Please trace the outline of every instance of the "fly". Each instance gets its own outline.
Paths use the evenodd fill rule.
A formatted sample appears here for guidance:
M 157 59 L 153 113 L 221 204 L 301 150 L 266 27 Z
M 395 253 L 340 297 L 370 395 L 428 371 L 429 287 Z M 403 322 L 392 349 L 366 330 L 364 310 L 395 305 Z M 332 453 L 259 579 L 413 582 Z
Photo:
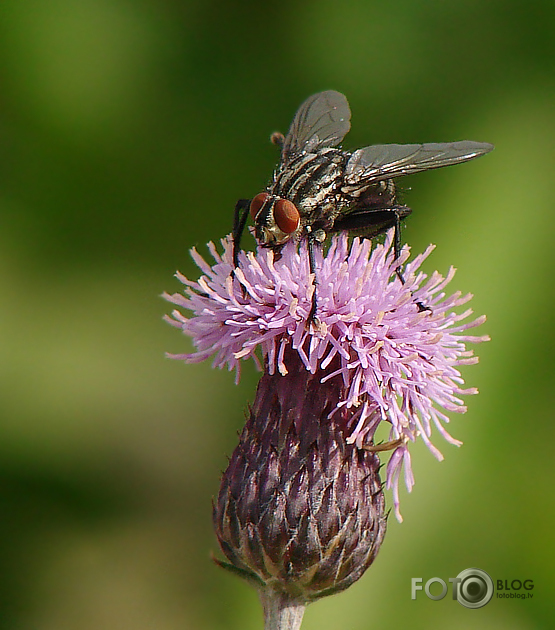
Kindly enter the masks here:
M 272 141 L 282 149 L 280 162 L 267 189 L 250 199 L 241 199 L 236 203 L 233 228 L 234 266 L 238 266 L 240 240 L 250 213 L 254 223 L 256 237 L 260 245 L 278 252 L 288 240 L 307 239 L 310 269 L 317 283 L 314 249 L 316 244 L 324 242 L 328 234 L 346 231 L 349 235 L 373 238 L 394 227 L 394 252 L 397 259 L 401 251 L 401 223 L 412 211 L 410 207 L 398 203 L 395 179 L 410 174 L 465 162 L 490 152 L 493 144 L 468 141 L 442 143 L 373 145 L 350 152 L 337 148 L 350 128 L 351 113 L 346 96 L 336 91 L 326 91 L 311 96 L 297 110 L 286 137 L 279 133 L 272 134 Z M 317 298 L 315 289 L 308 321 L 316 320 Z M 400 268 L 396 271 L 400 281 L 405 282 Z

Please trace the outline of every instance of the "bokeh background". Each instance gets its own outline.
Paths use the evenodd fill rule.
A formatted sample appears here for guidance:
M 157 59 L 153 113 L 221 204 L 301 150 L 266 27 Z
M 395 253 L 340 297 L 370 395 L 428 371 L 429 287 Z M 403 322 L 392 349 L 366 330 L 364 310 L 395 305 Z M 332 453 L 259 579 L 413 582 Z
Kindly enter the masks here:
M 403 233 L 415 253 L 436 242 L 426 271 L 460 269 L 451 287 L 476 294 L 472 307 L 490 318 L 481 331 L 493 339 L 477 349 L 482 361 L 464 374 L 482 393 L 468 400 L 468 414 L 452 418 L 452 434 L 466 442 L 460 450 L 436 440 L 447 458 L 440 464 L 423 448 L 414 453 L 416 487 L 402 499 L 403 525 L 393 519 L 377 562 L 351 590 L 308 607 L 303 628 L 483 628 L 524 629 L 551 628 L 555 622 L 554 521 L 553 328 L 555 113 L 555 4 L 550 0 L 390 2 L 318 0 L 273 3 L 208 0 L 2 0 L 0 16 L 0 630 L 84 630 L 254 630 L 263 626 L 255 591 L 212 565 L 211 501 L 254 392 L 258 374 L 248 367 L 238 387 L 229 373 L 167 360 L 163 352 L 185 352 L 190 342 L 160 319 L 170 308 L 158 295 L 179 290 L 174 270 L 196 277 L 187 249 L 228 233 L 235 201 L 263 189 L 279 156 L 268 140 L 271 131 L 286 130 L 297 107 L 310 93 L 334 88 L 348 95 L 354 124 L 344 146 L 349 149 L 373 143 L 472 140 L 494 142 L 495 153 L 466 165 L 405 179 L 406 201 L 414 210 Z M 453 577 L 467 567 L 483 568 L 496 580 L 533 579 L 533 600 L 497 600 L 474 612 L 450 600 L 410 599 L 410 578 Z

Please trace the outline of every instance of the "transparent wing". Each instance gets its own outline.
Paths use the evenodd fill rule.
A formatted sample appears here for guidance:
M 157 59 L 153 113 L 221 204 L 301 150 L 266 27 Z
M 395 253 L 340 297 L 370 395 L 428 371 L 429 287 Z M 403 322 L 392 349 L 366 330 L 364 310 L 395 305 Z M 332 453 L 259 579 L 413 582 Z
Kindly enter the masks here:
M 353 152 L 346 166 L 346 178 L 348 183 L 355 183 L 362 180 L 366 182 L 383 180 L 465 162 L 488 153 L 494 148 L 492 144 L 469 141 L 461 141 L 452 143 L 402 144 L 375 145 L 363 148 Z
M 340 143 L 350 128 L 350 119 L 351 113 L 346 97 L 337 91 L 326 91 L 311 96 L 302 104 L 296 113 L 284 142 L 282 158 L 285 163 L 294 155 L 304 152 L 312 152 L 321 148 L 336 146 Z

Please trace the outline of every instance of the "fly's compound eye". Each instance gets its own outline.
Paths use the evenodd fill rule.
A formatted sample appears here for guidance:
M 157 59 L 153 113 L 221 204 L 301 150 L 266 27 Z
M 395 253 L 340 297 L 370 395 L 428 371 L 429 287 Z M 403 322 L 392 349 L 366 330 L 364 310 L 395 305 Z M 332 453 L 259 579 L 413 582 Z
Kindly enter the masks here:
M 295 205 L 290 201 L 284 199 L 280 199 L 275 203 L 274 210 L 274 220 L 279 229 L 286 234 L 291 234 L 297 230 L 300 220 L 300 215 Z
M 250 206 L 250 213 L 253 220 L 255 220 L 258 214 L 265 202 L 269 196 L 269 194 L 264 192 L 265 193 L 260 193 L 255 196 L 252 200 Z

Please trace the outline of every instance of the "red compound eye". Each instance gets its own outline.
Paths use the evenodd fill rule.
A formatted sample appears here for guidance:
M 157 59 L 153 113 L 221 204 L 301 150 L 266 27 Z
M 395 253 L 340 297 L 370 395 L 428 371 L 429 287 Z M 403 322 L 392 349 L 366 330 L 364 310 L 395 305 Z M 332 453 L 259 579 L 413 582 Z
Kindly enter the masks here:
M 298 227 L 300 220 L 300 215 L 295 205 L 290 201 L 284 199 L 280 199 L 275 203 L 274 210 L 274 218 L 275 222 L 281 231 L 287 234 L 293 233 Z
M 252 200 L 250 206 L 250 211 L 251 217 L 255 220 L 260 210 L 269 196 L 265 191 L 264 193 L 260 193 L 255 196 Z

